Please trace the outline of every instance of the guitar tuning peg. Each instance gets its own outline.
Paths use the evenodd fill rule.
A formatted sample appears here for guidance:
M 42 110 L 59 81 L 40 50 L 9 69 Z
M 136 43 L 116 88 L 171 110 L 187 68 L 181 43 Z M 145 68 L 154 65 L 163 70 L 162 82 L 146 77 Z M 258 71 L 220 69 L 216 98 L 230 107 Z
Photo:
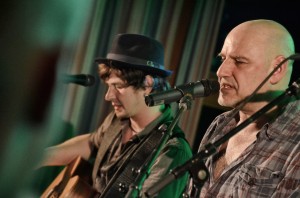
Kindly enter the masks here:
M 140 173 L 140 169 L 132 167 L 134 168 L 131 169 L 133 176 L 138 176 Z
M 128 191 L 128 186 L 124 183 L 120 182 L 122 183 L 119 183 L 118 187 L 119 186 L 118 190 L 120 191 L 118 192 L 125 193 Z

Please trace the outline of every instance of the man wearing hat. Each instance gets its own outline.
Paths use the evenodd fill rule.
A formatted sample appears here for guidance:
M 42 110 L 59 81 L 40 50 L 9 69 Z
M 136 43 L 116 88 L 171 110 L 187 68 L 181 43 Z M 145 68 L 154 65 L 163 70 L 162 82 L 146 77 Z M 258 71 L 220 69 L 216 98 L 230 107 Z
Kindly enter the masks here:
M 146 36 L 135 34 L 120 34 L 115 37 L 109 53 L 106 58 L 97 58 L 96 61 L 98 63 L 99 75 L 108 88 L 105 96 L 105 100 L 110 101 L 113 107 L 114 111 L 109 114 L 99 128 L 95 132 L 78 136 L 71 139 L 59 145 L 46 149 L 45 159 L 42 165 L 67 165 L 78 156 L 87 160 L 95 157 L 92 176 L 93 186 L 102 197 L 125 197 L 134 181 L 139 175 L 137 170 L 147 161 L 153 150 L 157 148 L 163 133 L 162 132 L 172 121 L 171 108 L 167 105 L 148 107 L 145 102 L 144 96 L 157 91 L 162 91 L 169 88 L 169 84 L 166 79 L 172 72 L 164 69 L 164 54 L 162 45 L 157 41 Z M 144 196 L 143 192 L 152 187 L 174 168 L 182 164 L 193 156 L 189 145 L 185 139 L 182 130 L 176 125 L 173 130 L 172 135 L 164 146 L 150 169 L 150 173 L 142 183 L 140 195 Z M 159 192 L 158 197 L 181 197 L 188 179 L 188 174 L 174 181 Z

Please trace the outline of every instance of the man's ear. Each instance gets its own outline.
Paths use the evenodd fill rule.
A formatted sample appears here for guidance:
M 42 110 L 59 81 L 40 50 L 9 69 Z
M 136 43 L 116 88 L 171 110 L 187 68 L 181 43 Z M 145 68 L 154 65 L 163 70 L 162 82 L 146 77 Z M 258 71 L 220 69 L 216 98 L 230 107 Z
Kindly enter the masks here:
M 279 67 L 274 73 L 271 77 L 269 81 L 270 81 L 271 84 L 276 84 L 286 75 L 288 68 L 288 61 L 287 61 Z M 272 70 L 274 70 L 274 68 L 278 66 L 285 58 L 285 57 L 281 55 L 277 57 L 273 60 L 272 65 L 273 65 Z
M 146 74 L 144 83 L 145 85 L 145 92 L 146 90 L 145 94 L 150 94 L 153 88 L 154 80 L 152 76 L 148 75 L 147 76 Z

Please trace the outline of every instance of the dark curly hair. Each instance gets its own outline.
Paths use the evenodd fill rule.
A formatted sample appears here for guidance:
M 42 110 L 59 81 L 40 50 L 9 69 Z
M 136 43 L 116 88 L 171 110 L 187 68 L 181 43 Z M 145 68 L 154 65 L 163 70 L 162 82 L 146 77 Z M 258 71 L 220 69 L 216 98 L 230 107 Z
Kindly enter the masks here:
M 146 88 L 144 83 L 146 75 L 150 75 L 153 77 L 154 83 L 152 92 L 157 92 L 167 90 L 170 88 L 170 85 L 166 78 L 163 78 L 158 76 L 154 76 L 145 72 L 141 70 L 129 67 L 128 66 L 124 67 L 125 63 L 120 64 L 120 62 L 116 63 L 112 61 L 107 62 L 109 63 L 103 64 L 99 64 L 98 67 L 99 74 L 100 78 L 104 81 L 109 77 L 112 71 L 114 71 L 118 77 L 122 79 L 127 85 L 132 86 L 136 89 L 142 89 Z

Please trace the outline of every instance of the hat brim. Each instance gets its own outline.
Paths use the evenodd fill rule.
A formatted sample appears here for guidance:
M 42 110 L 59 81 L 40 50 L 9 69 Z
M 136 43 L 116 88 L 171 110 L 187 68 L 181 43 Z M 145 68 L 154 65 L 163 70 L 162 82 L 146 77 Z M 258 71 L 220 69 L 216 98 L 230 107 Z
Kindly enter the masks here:
M 149 66 L 150 65 L 137 64 L 125 62 L 118 60 L 111 59 L 105 58 L 96 58 L 95 61 L 96 62 L 99 64 L 104 64 L 109 65 L 110 61 L 117 62 L 115 63 L 120 63 L 120 68 L 131 68 L 141 70 L 147 73 L 147 74 L 154 75 L 162 77 L 167 77 L 171 75 L 172 73 L 172 71 Z M 119 66 L 117 65 L 116 65 L 117 67 Z

